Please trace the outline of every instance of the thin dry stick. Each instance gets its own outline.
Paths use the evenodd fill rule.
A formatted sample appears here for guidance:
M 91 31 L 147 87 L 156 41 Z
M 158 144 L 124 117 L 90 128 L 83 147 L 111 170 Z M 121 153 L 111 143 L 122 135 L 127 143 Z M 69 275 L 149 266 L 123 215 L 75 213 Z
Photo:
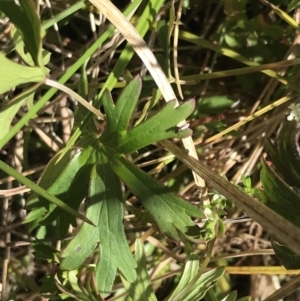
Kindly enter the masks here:
M 18 187 L 9 189 L 0 190 L 0 197 L 7 197 L 15 195 L 22 193 L 25 193 L 30 191 L 32 189 L 27 188 L 27 186 L 22 186 Z
M 85 107 L 99 118 L 103 120 L 105 119 L 103 114 L 98 110 L 90 104 L 83 98 L 78 94 L 69 88 L 64 85 L 63 85 L 58 82 L 48 79 L 46 79 L 45 82 L 46 85 L 53 87 L 60 90 L 73 97 Z
M 183 1 L 184 0 L 180 0 L 179 3 L 177 13 L 174 30 L 173 48 L 173 56 L 174 72 L 175 80 L 179 96 L 183 99 L 183 95 L 181 87 L 179 80 L 180 80 L 179 76 L 178 65 L 178 37 L 180 21 L 182 13 Z M 174 9 L 174 4 L 173 7 Z
M 240 121 L 233 125 L 227 128 L 221 132 L 205 140 L 204 144 L 208 144 L 236 129 L 252 120 L 256 118 L 281 105 L 285 103 L 293 98 L 293 96 L 285 96 L 276 101 L 271 104 L 266 106 L 260 110 L 250 115 L 241 121 Z
M 239 275 L 277 275 L 298 275 L 300 272 L 300 270 L 287 270 L 282 266 L 268 266 L 270 267 L 262 266 L 226 266 L 225 269 L 226 273 L 230 274 Z

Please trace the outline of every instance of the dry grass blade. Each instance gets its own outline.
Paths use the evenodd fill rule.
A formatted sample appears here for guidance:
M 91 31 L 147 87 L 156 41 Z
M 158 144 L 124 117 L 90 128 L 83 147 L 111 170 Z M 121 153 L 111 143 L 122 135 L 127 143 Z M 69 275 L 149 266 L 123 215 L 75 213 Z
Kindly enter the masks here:
M 15 195 L 22 193 L 25 193 L 30 191 L 30 189 L 25 186 L 21 186 L 21 187 L 14 188 L 2 190 L 0 190 L 0 197 L 7 197 Z
M 49 79 L 46 79 L 44 83 L 52 87 L 59 89 L 75 98 L 78 102 L 89 110 L 93 113 L 99 118 L 103 120 L 105 119 L 103 114 L 98 110 L 95 108 L 79 95 L 69 88 L 59 83 Z
M 278 214 L 255 199 L 249 196 L 243 192 L 234 185 L 229 182 L 216 173 L 212 171 L 202 163 L 187 155 L 185 151 L 181 149 L 173 143 L 169 141 L 164 141 L 160 143 L 175 155 L 180 160 L 184 163 L 191 169 L 198 174 L 212 187 L 231 201 L 248 215 L 260 224 L 268 233 L 277 238 L 280 242 L 284 244 L 294 252 L 300 256 L 300 229 Z

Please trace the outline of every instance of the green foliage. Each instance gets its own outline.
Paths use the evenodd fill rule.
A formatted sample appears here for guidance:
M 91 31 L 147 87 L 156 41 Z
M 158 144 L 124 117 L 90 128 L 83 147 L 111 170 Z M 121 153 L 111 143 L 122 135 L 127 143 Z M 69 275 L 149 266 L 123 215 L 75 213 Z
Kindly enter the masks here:
M 217 268 L 203 274 L 199 273 L 199 257 L 195 254 L 191 254 L 186 264 L 181 278 L 176 288 L 166 300 L 180 301 L 197 301 L 202 298 L 203 298 L 206 292 L 215 285 L 216 281 L 224 274 L 224 268 L 222 267 Z M 130 300 L 139 301 L 148 300 L 155 301 L 157 300 L 153 292 L 147 269 L 143 245 L 141 241 L 137 239 L 135 245 L 135 256 L 137 264 L 137 274 L 138 276 L 135 282 L 130 284 L 126 280 L 122 280 L 131 298 Z
M 0 140 L 9 132 L 12 121 L 22 105 L 24 101 L 28 100 L 30 97 L 34 95 L 34 91 L 38 87 L 34 86 L 30 88 L 16 96 L 14 99 L 12 99 L 8 105 L 0 111 L 0 121 L 1 125 Z M 3 89 L 7 89 L 12 86 L 10 85 L 17 83 L 15 82 L 17 81 L 13 80 L 12 81 L 8 81 L 8 85 Z M 18 78 L 19 74 L 18 74 L 15 69 L 13 76 L 17 76 Z M 1 59 L 2 55 L 0 52 L 0 65 L 1 63 Z M 7 76 L 7 74 L 3 72 L 2 76 Z M 1 81 L 0 83 L 0 90 L 1 88 L 1 82 L 3 83 L 5 81 Z M 1 68 L 0 71 L 0 77 L 1 75 L 1 70 L 6 70 Z M 11 67 L 10 63 L 9 66 L 5 66 L 7 67 Z
M 36 12 L 36 9 L 33 0 L 25 1 L 20 1 L 20 7 L 14 1 L 6 0 L 2 0 L 0 3 L 0 10 L 4 12 L 8 18 L 10 18 L 13 24 L 15 24 L 20 32 L 23 41 L 27 50 L 30 54 L 32 59 L 36 66 L 42 67 L 43 65 L 41 57 L 41 28 L 40 19 Z M 28 80 L 23 82 L 29 82 L 33 80 Z
M 140 204 L 133 209 L 138 219 L 142 219 L 144 224 L 155 223 L 162 235 L 178 243 L 182 240 L 191 245 L 214 239 L 218 235 L 223 235 L 225 227 L 221 218 L 230 202 L 215 192 L 210 204 L 204 208 L 207 220 L 201 230 L 195 223 L 194 218 L 201 219 L 203 215 L 202 211 L 135 165 L 132 159 L 137 151 L 143 153 L 143 148 L 162 140 L 172 138 L 182 139 L 192 135 L 191 129 L 177 130 L 176 125 L 192 114 L 196 103 L 192 100 L 186 101 L 177 108 L 173 100 L 161 107 L 159 101 L 163 90 L 158 90 L 154 77 L 134 78 L 124 70 L 135 54 L 132 43 L 126 43 L 106 82 L 95 83 L 96 88 L 103 87 L 94 98 L 90 98 L 90 85 L 86 67 L 96 51 L 116 32 L 112 24 L 83 52 L 73 65 L 69 66 L 58 81 L 64 85 L 81 68 L 80 83 L 77 92 L 85 99 L 91 101 L 94 108 L 104 110 L 107 119 L 101 124 L 103 131 L 100 135 L 95 126 L 100 120 L 94 120 L 91 112 L 79 103 L 75 109 L 75 120 L 71 137 L 64 149 L 50 160 L 40 180 L 38 185 L 1 161 L 0 169 L 33 190 L 26 203 L 27 215 L 24 223 L 37 239 L 63 236 L 67 234 L 71 226 L 78 227 L 68 245 L 63 245 L 63 251 L 59 252 L 49 243 L 33 243 L 34 257 L 59 265 L 61 269 L 54 275 L 47 275 L 42 280 L 41 293 L 51 300 L 99 300 L 98 291 L 105 295 L 111 294 L 112 286 L 121 279 L 131 300 L 156 300 L 150 277 L 143 244 L 139 239 L 135 244 L 135 257 L 131 254 L 124 228 L 124 183 L 137 198 Z M 0 115 L 0 150 L 51 101 L 57 90 L 53 88 L 45 92 L 49 70 L 45 66 L 50 62 L 50 54 L 42 48 L 42 38 L 46 29 L 63 21 L 68 23 L 72 15 L 84 6 L 84 1 L 78 1 L 42 23 L 45 13 L 39 16 L 33 0 L 25 1 L 0 0 L 1 19 L 5 15 L 16 26 L 11 32 L 12 44 L 0 54 L 0 94 L 4 94 Z M 276 14 L 275 22 L 269 23 L 260 13 L 250 18 L 247 14 L 248 6 L 259 9 L 261 4 L 243 0 L 224 0 L 222 3 L 226 17 L 213 33 L 210 29 L 210 40 L 180 30 L 178 37 L 213 52 L 209 73 L 196 71 L 194 83 L 199 90 L 210 85 L 198 81 L 235 75 L 241 90 L 248 90 L 260 82 L 263 77 L 261 73 L 242 75 L 245 69 L 214 72 L 213 67 L 224 67 L 216 61 L 227 56 L 233 61 L 256 67 L 261 63 L 281 60 L 290 43 L 292 30 L 299 29 L 299 25 L 280 8 L 269 3 L 267 8 Z M 268 153 L 273 165 L 263 160 L 261 177 L 265 192 L 252 187 L 250 178 L 243 177 L 243 191 L 257 197 L 271 208 L 298 226 L 299 206 L 299 166 L 298 135 L 294 130 L 294 125 L 290 123 L 283 127 L 275 146 L 267 142 Z M 140 1 L 134 0 L 126 9 L 123 15 L 128 16 L 140 5 L 137 15 L 136 29 L 142 38 L 152 29 L 156 30 L 164 54 L 156 54 L 157 58 L 169 80 L 173 82 L 170 60 L 170 37 L 174 28 L 181 21 L 176 19 L 175 7 L 170 8 L 169 15 L 160 13 L 165 0 Z M 179 282 L 166 300 L 200 300 L 210 290 L 225 271 L 222 267 L 203 273 L 198 256 L 192 252 Z M 192 116 L 195 120 L 201 115 L 213 115 L 230 111 L 236 100 L 235 96 L 223 89 L 200 97 Z M 299 268 L 299 258 L 274 238 L 272 247 L 287 268 Z M 224 121 L 214 120 L 207 125 L 201 125 L 208 133 L 224 129 L 229 122 L 225 117 Z M 299 92 L 298 87 L 272 70 L 261 71 Z M 127 85 L 115 102 L 110 92 L 122 76 L 126 80 L 118 86 Z M 299 7 L 299 1 L 279 1 L 275 1 L 290 11 Z M 78 281 L 83 271 L 95 281 L 95 288 L 88 280 L 83 287 Z M 188 84 L 185 93 L 197 97 L 203 93 L 192 90 Z M 190 1 L 184 1 L 183 12 L 187 13 L 194 4 Z M 139 100 L 146 96 L 147 100 L 139 117 L 133 115 L 141 111 Z M 27 113 L 21 117 L 17 113 L 26 101 Z M 222 300 L 235 301 L 237 294 L 233 292 Z M 91 258 L 98 258 L 96 264 L 90 264 Z M 294 79 L 294 70 L 286 73 Z M 192 70 L 183 66 L 187 75 Z M 157 15 L 164 16 L 165 20 L 158 20 Z M 193 75 L 189 75 L 187 81 L 193 81 Z M 242 100 L 240 109 L 246 108 Z M 80 208 L 84 199 L 85 208 Z M 231 136 L 240 134 L 236 130 Z M 204 2 L 198 5 L 203 9 Z M 151 111 L 155 106 L 156 114 Z
M 47 260 L 50 262 L 59 262 L 58 258 L 59 254 L 59 251 L 56 250 L 50 246 L 46 244 L 36 243 L 38 244 L 33 244 L 34 251 L 33 254 L 36 257 L 40 259 Z
M 296 9 L 300 7 L 300 3 L 299 0 L 292 0 L 289 4 L 287 10 L 290 11 Z
M 137 89 L 133 91 L 138 95 L 129 94 L 132 88 L 130 83 L 126 92 L 130 95 L 130 100 L 132 104 L 128 105 L 128 95 L 121 94 L 115 107 L 108 93 L 104 93 L 103 98 L 103 104 L 107 117 L 108 124 L 107 127 L 101 136 L 100 141 L 108 148 L 114 149 L 121 154 L 127 154 L 138 150 L 152 143 L 174 137 L 174 132 L 176 124 L 183 120 L 185 116 L 189 116 L 192 112 L 194 108 L 194 101 L 192 100 L 186 102 L 178 108 L 175 108 L 175 101 L 171 101 L 155 115 L 131 129 L 128 129 L 129 122 L 140 93 Z M 184 138 L 192 133 L 190 129 L 187 129 L 182 131 L 177 131 L 176 136 L 179 138 Z M 134 83 L 139 84 L 137 80 L 131 82 Z M 168 116 L 168 120 L 164 119 L 165 116 Z
M 231 107 L 235 101 L 234 99 L 230 98 L 226 95 L 217 95 L 213 96 L 205 97 L 201 99 L 197 108 L 201 114 L 206 114 L 208 115 L 213 114 L 217 114 L 223 112 Z
M 284 178 L 284 179 L 290 186 L 300 187 L 299 162 L 299 155 L 298 136 L 299 134 L 295 127 L 295 122 L 287 122 L 281 130 L 276 143 L 276 147 L 271 144 L 269 140 L 267 140 L 266 146 L 268 154 L 271 160 L 274 164 L 276 168 Z
M 222 237 L 225 232 L 225 226 L 222 218 L 226 213 L 225 208 L 227 207 L 228 201 L 225 197 L 216 192 L 212 194 L 211 201 L 209 205 L 204 206 L 204 212 L 207 219 L 204 224 L 201 230 L 201 238 L 205 241 L 210 241 L 217 237 Z
M 96 153 L 97 159 L 90 174 L 89 199 L 90 214 L 89 218 L 96 224 L 97 228 L 85 224 L 66 249 L 62 255 L 64 259 L 61 264 L 61 268 L 66 269 L 76 269 L 84 261 L 96 244 L 100 241 L 99 247 L 100 257 L 96 270 L 96 278 L 99 291 L 109 293 L 114 280 L 118 268 L 127 280 L 132 282 L 136 276 L 134 271 L 135 265 L 128 246 L 124 232 L 123 225 L 123 208 L 121 186 L 104 154 Z M 87 247 L 91 247 L 90 251 Z
M 170 301 L 195 301 L 199 300 L 204 297 L 205 293 L 214 286 L 216 281 L 223 275 L 224 271 L 224 267 L 219 267 L 203 274 L 199 273 L 199 257 L 195 254 L 191 254 L 188 261 L 185 266 L 182 276 L 178 285 L 171 295 L 168 299 Z
M 150 301 L 158 301 L 153 291 L 150 278 L 147 269 L 146 257 L 145 255 L 144 246 L 141 240 L 137 239 L 135 243 L 135 259 L 137 266 L 136 270 L 137 272 L 137 277 L 135 281 L 131 283 L 122 278 L 122 281 L 130 297 L 130 300 L 135 301 L 149 300 Z
M 261 179 L 266 197 L 265 204 L 272 209 L 300 228 L 299 218 L 300 212 L 299 205 L 300 199 L 298 191 L 300 175 L 299 170 L 300 165 L 298 149 L 298 136 L 299 130 L 295 130 L 295 122 L 287 122 L 283 127 L 274 146 L 270 141 L 267 141 L 267 150 L 269 158 L 271 159 L 272 165 L 264 160 L 262 162 Z M 300 269 L 300 258 L 284 246 L 274 240 L 272 244 L 276 254 L 287 269 Z
M 115 106 L 108 92 L 103 95 L 103 103 L 107 118 L 107 125 L 101 137 L 95 132 L 86 133 L 78 143 L 81 149 L 69 162 L 64 158 L 57 162 L 57 157 L 53 158 L 41 178 L 40 185 L 50 193 L 58 197 L 66 204 L 77 210 L 84 197 L 88 196 L 87 211 L 86 216 L 96 227 L 84 223 L 79 231 L 62 254 L 61 268 L 69 270 L 77 269 L 81 265 L 97 245 L 101 257 L 96 267 L 96 280 L 99 291 L 109 294 L 118 269 L 127 281 L 132 282 L 136 278 L 134 262 L 128 247 L 123 227 L 123 204 L 120 182 L 116 175 L 120 177 L 136 195 L 145 208 L 149 211 L 161 231 L 173 239 L 179 241 L 182 234 L 195 241 L 199 238 L 199 228 L 191 221 L 191 216 L 203 217 L 203 215 L 197 208 L 189 204 L 166 187 L 154 180 L 144 172 L 126 160 L 122 153 L 129 153 L 156 141 L 172 137 L 183 137 L 190 134 L 190 130 L 177 131 L 175 126 L 180 120 L 185 118 L 192 112 L 193 102 L 187 102 L 174 110 L 174 103 L 170 103 L 156 115 L 138 125 L 132 129 L 127 129 L 141 89 L 140 79 L 135 78 L 127 86 L 121 94 Z M 26 207 L 33 209 L 28 217 L 33 228 L 41 223 L 48 224 L 56 220 L 59 235 L 66 233 L 70 224 L 76 227 L 76 221 L 73 216 L 67 214 L 53 204 L 49 204 L 45 199 L 38 197 L 32 197 Z M 153 124 L 158 124 L 160 128 L 155 128 Z
M 242 181 L 243 187 L 242 185 L 241 190 L 248 194 L 257 198 L 262 202 L 265 203 L 267 202 L 267 198 L 265 194 L 261 189 L 254 187 L 252 187 L 252 182 L 250 177 L 246 177 L 244 174 L 242 177 Z
M 5 57 L 3 53 L 0 53 L 0 62 L 1 66 L 0 74 L 1 78 L 0 87 L 0 94 L 8 91 L 12 88 L 21 84 L 32 82 L 43 82 L 45 78 L 44 70 L 39 67 L 30 67 L 18 64 L 13 62 Z

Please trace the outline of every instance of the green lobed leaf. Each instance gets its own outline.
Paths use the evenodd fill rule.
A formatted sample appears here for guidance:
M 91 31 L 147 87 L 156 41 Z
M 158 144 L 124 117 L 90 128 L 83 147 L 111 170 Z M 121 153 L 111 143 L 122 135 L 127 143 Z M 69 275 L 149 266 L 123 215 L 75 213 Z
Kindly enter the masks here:
M 0 79 L 1 77 L 0 86 L 0 95 L 8 91 L 12 88 L 17 86 L 21 84 L 32 82 L 37 82 L 41 83 L 45 81 L 45 76 L 43 68 L 37 67 L 30 67 L 21 65 L 14 62 L 6 58 L 3 53 L 0 52 Z
M 123 157 L 118 155 L 111 150 L 106 151 L 107 156 L 112 163 L 112 166 L 115 172 L 138 198 L 138 199 L 152 216 L 158 226 L 160 231 L 176 241 L 180 241 L 180 236 L 178 231 L 190 239 L 197 241 L 200 235 L 200 228 L 191 220 L 190 216 L 199 217 L 203 217 L 203 213 L 197 208 L 187 202 L 181 197 L 172 192 L 169 188 L 159 183 L 150 176 L 129 162 Z
M 129 248 L 124 231 L 123 220 L 124 217 L 121 186 L 119 179 L 116 176 L 106 158 L 102 153 L 97 152 L 97 163 L 93 166 L 90 178 L 89 199 L 87 213 L 87 217 L 99 227 L 94 228 L 84 223 L 75 237 L 70 243 L 62 255 L 63 259 L 61 265 L 61 269 L 76 269 L 90 255 L 96 244 L 100 241 L 99 248 L 100 254 L 100 258 L 96 268 L 96 279 L 98 290 L 105 293 L 110 291 L 116 276 L 117 268 L 125 278 L 130 282 L 134 281 L 136 277 L 135 268 L 135 263 Z
M 73 239 L 70 242 L 61 255 L 62 258 L 60 266 L 62 270 L 74 270 L 84 263 L 85 260 L 91 255 L 99 241 L 99 237 L 98 228 L 90 225 L 84 222 Z M 86 217 L 90 220 L 97 225 L 99 224 L 99 215 L 100 217 L 99 206 L 95 204 L 88 203 L 88 207 L 86 213 Z
M 107 119 L 107 124 L 105 129 L 101 137 L 101 142 L 108 144 L 112 141 L 117 141 L 119 136 L 124 134 L 128 129 L 129 123 L 138 100 L 140 94 L 141 86 L 141 81 L 138 76 L 128 83 L 128 84 L 123 90 L 118 99 L 115 106 L 110 93 L 107 89 L 103 94 L 102 100 L 106 115 Z
M 175 109 L 175 101 L 170 101 L 155 115 L 126 132 L 116 132 L 109 142 L 101 140 L 105 145 L 114 149 L 118 152 L 124 154 L 133 152 L 155 142 L 176 137 L 181 138 L 189 136 L 192 132 L 189 128 L 181 131 L 176 131 L 176 125 L 190 115 L 194 108 L 194 100 L 191 99 Z
M 132 301 L 145 301 L 143 300 L 152 301 L 158 301 L 154 293 L 149 275 L 147 269 L 147 264 L 146 259 L 143 242 L 139 239 L 136 239 L 135 244 L 135 259 L 137 264 L 137 268 L 136 270 L 137 274 L 137 278 L 134 282 L 130 283 L 123 278 L 122 277 L 122 281 Z
M 106 158 L 102 154 L 102 164 L 98 164 L 94 170 L 91 179 L 89 195 L 90 193 L 91 202 L 97 203 L 100 208 L 99 221 L 98 227 L 100 243 L 99 248 L 100 254 L 100 258 L 96 268 L 96 280 L 99 292 L 110 293 L 116 275 L 117 268 L 126 280 L 132 282 L 136 279 L 135 262 L 130 251 L 125 235 L 123 221 L 124 213 L 122 193 L 120 180 L 116 176 Z

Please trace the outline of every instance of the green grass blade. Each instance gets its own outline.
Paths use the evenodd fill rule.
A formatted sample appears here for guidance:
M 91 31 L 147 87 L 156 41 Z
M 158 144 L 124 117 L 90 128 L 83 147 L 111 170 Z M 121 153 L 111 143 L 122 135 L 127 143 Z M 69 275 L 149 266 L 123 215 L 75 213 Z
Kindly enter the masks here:
M 56 205 L 63 210 L 76 217 L 92 225 L 94 224 L 87 218 L 83 215 L 79 213 L 75 210 L 70 207 L 54 196 L 50 194 L 45 190 L 38 185 L 31 181 L 27 178 L 6 164 L 2 161 L 0 161 L 0 169 L 1 169 L 9 175 L 23 184 L 38 194 L 46 199 L 50 202 Z

